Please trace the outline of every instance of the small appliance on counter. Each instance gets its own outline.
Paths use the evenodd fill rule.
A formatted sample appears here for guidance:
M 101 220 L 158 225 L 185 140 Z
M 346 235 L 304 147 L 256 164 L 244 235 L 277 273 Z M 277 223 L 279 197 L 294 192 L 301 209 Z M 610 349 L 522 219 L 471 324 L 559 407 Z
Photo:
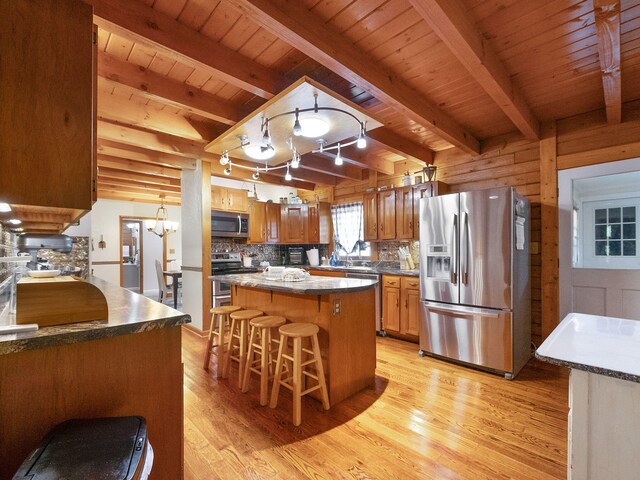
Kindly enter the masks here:
M 286 263 L 289 265 L 304 265 L 306 260 L 305 255 L 304 247 L 291 246 L 287 248 Z
M 66 253 L 71 253 L 73 246 L 73 242 L 71 237 L 62 234 L 56 235 L 26 233 L 18 236 L 17 241 L 18 251 L 24 253 L 30 253 L 31 259 L 27 266 L 33 270 L 38 269 L 38 261 L 37 254 L 40 249 L 50 249 L 57 252 Z

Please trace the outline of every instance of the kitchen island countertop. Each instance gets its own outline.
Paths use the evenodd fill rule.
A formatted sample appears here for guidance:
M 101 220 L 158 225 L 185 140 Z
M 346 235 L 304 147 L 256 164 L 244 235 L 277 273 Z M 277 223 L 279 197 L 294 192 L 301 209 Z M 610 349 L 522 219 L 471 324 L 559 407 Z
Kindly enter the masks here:
M 87 281 L 99 288 L 105 296 L 108 304 L 108 319 L 45 327 L 35 331 L 22 333 L 0 334 L 0 355 L 60 345 L 77 343 L 148 331 L 156 329 L 177 326 L 190 322 L 190 316 L 162 304 L 109 283 L 95 277 L 90 277 Z
M 345 278 L 310 276 L 301 281 L 290 282 L 290 281 L 272 280 L 268 279 L 261 273 L 255 273 L 251 274 L 231 274 L 214 276 L 208 277 L 211 279 L 245 287 L 251 287 L 284 292 L 305 295 L 321 295 L 337 293 L 346 293 L 357 292 L 367 290 L 375 287 L 377 280 Z

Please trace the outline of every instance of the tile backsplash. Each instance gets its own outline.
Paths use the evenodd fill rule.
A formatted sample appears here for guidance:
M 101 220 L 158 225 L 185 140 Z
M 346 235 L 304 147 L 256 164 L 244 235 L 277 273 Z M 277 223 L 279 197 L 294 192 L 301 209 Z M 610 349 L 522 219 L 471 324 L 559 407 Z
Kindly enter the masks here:
M 381 261 L 399 261 L 398 247 L 409 247 L 409 251 L 413 260 L 416 265 L 419 263 L 419 241 L 391 241 L 387 242 L 378 242 L 378 259 Z
M 8 263 L 0 262 L 0 318 L 5 309 L 8 311 L 11 293 L 11 282 L 14 271 L 16 267 L 16 263 Z M 0 257 L 8 256 L 12 256 L 16 254 L 16 236 L 3 228 L 2 224 L 0 224 Z
M 83 278 L 87 278 L 89 271 L 89 237 L 71 237 L 73 242 L 72 251 L 68 254 L 57 252 L 50 250 L 40 250 L 37 257 L 48 260 L 50 265 L 63 267 L 68 266 L 82 269 L 80 276 Z
M 280 265 L 284 263 L 286 258 L 286 252 L 288 247 L 302 246 L 306 251 L 314 248 L 318 248 L 320 258 L 324 256 L 328 258 L 330 254 L 328 245 L 324 244 L 308 245 L 255 244 L 250 244 L 235 242 L 232 240 L 214 238 L 212 241 L 212 253 L 229 252 L 245 252 L 249 254 L 257 254 L 253 259 L 253 265 L 259 265 L 260 262 L 266 261 L 273 265 Z

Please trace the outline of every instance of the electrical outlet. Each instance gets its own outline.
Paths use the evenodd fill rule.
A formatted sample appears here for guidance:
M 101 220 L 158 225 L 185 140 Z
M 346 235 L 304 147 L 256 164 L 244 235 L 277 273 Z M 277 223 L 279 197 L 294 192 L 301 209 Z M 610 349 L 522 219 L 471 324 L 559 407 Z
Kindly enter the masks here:
M 333 315 L 335 316 L 339 316 L 341 311 L 341 303 L 340 299 L 334 299 L 333 304 Z

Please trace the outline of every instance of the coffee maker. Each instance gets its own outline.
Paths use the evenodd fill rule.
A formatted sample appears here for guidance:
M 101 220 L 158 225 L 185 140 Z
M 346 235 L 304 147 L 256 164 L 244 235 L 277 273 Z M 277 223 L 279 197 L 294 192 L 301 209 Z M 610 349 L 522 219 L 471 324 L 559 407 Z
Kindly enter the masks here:
M 304 247 L 298 246 L 291 246 L 287 248 L 286 263 L 289 265 L 304 265 L 306 262 L 306 257 Z

